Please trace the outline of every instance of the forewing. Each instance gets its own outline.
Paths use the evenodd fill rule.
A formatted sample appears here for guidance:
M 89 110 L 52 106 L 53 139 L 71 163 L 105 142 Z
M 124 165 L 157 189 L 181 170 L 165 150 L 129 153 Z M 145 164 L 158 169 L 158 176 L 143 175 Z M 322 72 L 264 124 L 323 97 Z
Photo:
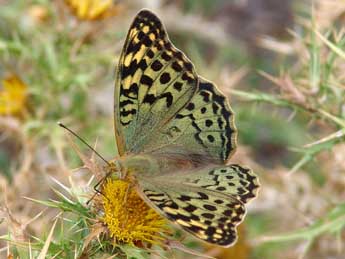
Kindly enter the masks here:
M 245 209 L 244 204 L 256 196 L 259 185 L 256 175 L 250 170 L 237 165 L 210 167 L 198 170 L 191 173 L 181 172 L 151 179 L 141 176 L 139 179 L 139 192 L 146 201 L 160 213 L 196 237 L 210 243 L 225 246 L 231 246 L 236 240 L 236 226 L 242 221 L 245 214 Z
M 183 53 L 174 47 L 171 43 L 160 20 L 154 14 L 147 10 L 142 10 L 136 16 L 129 30 L 120 58 L 116 75 L 115 90 L 115 103 L 114 107 L 115 125 L 115 132 L 118 148 L 120 155 L 126 153 L 138 153 L 150 148 L 152 136 L 157 136 L 157 131 L 165 122 L 170 120 L 190 99 L 194 93 L 197 87 L 197 77 L 192 64 Z
M 192 155 L 196 157 L 206 158 L 213 162 L 224 163 L 235 150 L 236 146 L 236 130 L 234 124 L 233 114 L 227 100 L 214 84 L 205 80 L 197 75 L 192 64 L 184 54 L 172 45 L 160 20 L 151 11 L 143 10 L 135 17 L 128 33 L 120 59 L 116 76 L 115 93 L 115 132 L 120 155 L 127 153 L 151 153 L 168 154 L 173 150 L 179 150 L 181 156 Z

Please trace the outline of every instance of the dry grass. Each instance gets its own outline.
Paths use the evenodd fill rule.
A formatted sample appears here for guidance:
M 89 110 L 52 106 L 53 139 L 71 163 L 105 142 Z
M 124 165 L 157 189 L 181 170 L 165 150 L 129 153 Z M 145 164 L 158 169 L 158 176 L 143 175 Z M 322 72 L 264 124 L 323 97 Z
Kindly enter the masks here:
M 250 44 L 242 45 L 247 37 L 237 38 L 224 29 L 224 20 L 210 19 L 191 8 L 188 12 L 188 1 L 171 4 L 157 1 L 156 10 L 166 22 L 173 38 L 195 63 L 200 74 L 215 81 L 229 97 L 236 113 L 241 144 L 232 161 L 251 166 L 258 173 L 262 186 L 258 199 L 250 204 L 248 216 L 241 230 L 243 238 L 235 247 L 227 250 L 206 246 L 181 233 L 175 233 L 190 248 L 220 259 L 229 257 L 254 258 L 343 258 L 344 249 L 345 148 L 344 139 L 345 131 L 344 32 L 341 25 L 344 19 L 345 5 L 342 1 L 317 0 L 313 2 L 313 16 L 310 2 L 304 1 L 296 7 L 294 28 L 289 28 L 290 38 L 278 39 L 271 35 L 256 35 L 250 38 Z M 82 150 L 83 162 L 76 155 L 64 132 L 56 124 L 60 119 L 93 143 L 98 138 L 97 150 L 110 160 L 116 153 L 112 129 L 112 107 L 113 71 L 130 21 L 140 6 L 135 0 L 123 4 L 121 11 L 105 19 L 89 21 L 77 19 L 63 1 L 4 1 L 0 16 L 7 24 L 0 23 L 0 76 L 4 77 L 9 71 L 18 74 L 28 86 L 28 98 L 25 114 L 0 116 L 0 236 L 0 257 L 13 255 L 18 258 L 78 258 L 121 258 L 126 254 L 138 258 L 158 258 L 163 254 L 168 257 L 174 254 L 175 258 L 196 258 L 180 251 L 152 253 L 127 247 L 110 253 L 101 242 L 92 242 L 88 239 L 89 215 L 84 205 L 92 188 L 90 170 L 95 161 L 88 163 L 88 151 Z M 247 54 L 247 48 L 252 48 L 255 43 L 256 53 Z M 82 164 L 86 165 L 86 169 L 70 170 Z

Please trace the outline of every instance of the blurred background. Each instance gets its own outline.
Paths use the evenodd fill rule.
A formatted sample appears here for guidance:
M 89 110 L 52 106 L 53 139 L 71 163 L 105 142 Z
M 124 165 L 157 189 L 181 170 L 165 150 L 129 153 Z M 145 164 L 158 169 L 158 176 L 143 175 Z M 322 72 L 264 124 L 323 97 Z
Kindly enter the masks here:
M 173 43 L 191 59 L 200 75 L 215 82 L 230 99 L 239 132 L 239 148 L 231 160 L 251 167 L 258 175 L 262 186 L 258 198 L 249 204 L 246 218 L 239 228 L 239 242 L 228 250 L 209 246 L 187 238 L 189 246 L 219 259 L 232 258 L 248 259 L 293 258 L 345 258 L 345 144 L 344 140 L 345 130 L 345 40 L 344 33 L 345 1 L 319 0 L 312 1 L 274 0 L 183 0 L 171 1 L 161 0 L 131 1 L 83 0 L 40 0 L 34 1 L 0 0 L 0 237 L 0 257 L 4 259 L 10 246 L 4 237 L 10 232 L 15 240 L 46 236 L 57 213 L 54 209 L 29 201 L 25 197 L 42 200 L 58 199 L 52 189 L 56 184 L 52 178 L 68 185 L 71 176 L 77 184 L 85 183 L 90 175 L 72 174 L 71 169 L 81 165 L 80 160 L 66 139 L 66 132 L 57 126 L 57 121 L 62 121 L 93 145 L 97 141 L 97 150 L 107 159 L 115 158 L 116 150 L 113 128 L 113 102 L 114 72 L 127 31 L 135 14 L 143 7 L 151 9 L 162 19 Z M 174 258 L 197 258 L 177 251 Z M 87 155 L 90 151 L 81 147 Z

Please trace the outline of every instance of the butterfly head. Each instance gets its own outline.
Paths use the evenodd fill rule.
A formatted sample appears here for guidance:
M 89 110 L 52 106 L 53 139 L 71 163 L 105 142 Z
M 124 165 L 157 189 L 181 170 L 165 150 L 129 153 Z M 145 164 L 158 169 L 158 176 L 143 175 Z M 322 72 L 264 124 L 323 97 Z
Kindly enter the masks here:
M 120 158 L 117 157 L 112 160 L 109 161 L 107 165 L 104 166 L 104 171 L 106 175 L 106 177 L 111 177 L 109 178 L 116 179 L 125 180 L 129 182 L 134 182 L 135 180 L 133 176 L 133 173 L 139 171 L 145 170 L 145 164 L 140 158 L 139 161 L 136 159 L 133 160 L 133 156 L 127 157 L 128 156 L 124 156 Z
M 117 179 L 121 179 L 123 178 L 122 175 L 123 174 L 122 170 L 123 166 L 122 166 L 120 161 L 116 158 L 115 159 L 108 161 L 108 162 L 103 168 L 103 169 L 105 173 L 106 177 L 117 178 Z

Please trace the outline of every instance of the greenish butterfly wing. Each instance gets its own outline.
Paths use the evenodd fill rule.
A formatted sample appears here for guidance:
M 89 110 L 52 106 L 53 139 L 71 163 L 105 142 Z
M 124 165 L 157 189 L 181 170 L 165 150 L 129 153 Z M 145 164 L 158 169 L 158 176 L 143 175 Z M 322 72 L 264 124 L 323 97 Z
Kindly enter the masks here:
M 234 123 L 234 116 L 226 98 L 213 83 L 206 80 L 197 75 L 192 64 L 184 54 L 172 45 L 160 20 L 148 10 L 142 10 L 135 18 L 129 30 L 120 59 L 116 75 L 114 112 L 115 118 L 115 132 L 119 154 L 123 157 L 122 162 L 128 172 L 134 175 L 137 180 L 136 186 L 143 199 L 163 215 L 200 239 L 227 247 L 236 241 L 236 227 L 243 219 L 245 212 L 244 204 L 255 196 L 259 185 L 257 178 L 250 170 L 237 165 L 224 165 L 236 148 L 236 137 L 237 133 Z
M 118 148 L 120 155 L 127 153 L 140 153 L 149 147 L 148 142 L 152 140 L 152 136 L 157 136 L 157 132 L 161 125 L 170 120 L 190 99 L 193 95 L 198 86 L 197 77 L 192 64 L 181 51 L 177 50 L 171 43 L 160 20 L 152 13 L 146 9 L 137 14 L 129 30 L 119 62 L 118 69 L 116 74 L 115 91 L 115 132 Z
M 160 213 L 181 227 L 185 230 L 198 238 L 211 243 L 223 246 L 231 246 L 237 239 L 236 226 L 243 220 L 245 213 L 245 208 L 244 204 L 256 197 L 259 186 L 258 180 L 255 174 L 249 169 L 236 165 L 230 165 L 228 166 L 210 166 L 192 171 L 188 172 L 182 171 L 161 176 L 149 177 L 149 173 L 138 176 L 140 182 L 138 191 L 145 200 Z
M 233 120 L 233 114 L 227 101 L 214 84 L 205 80 L 197 75 L 192 64 L 185 55 L 171 44 L 160 20 L 151 11 L 143 10 L 136 17 L 128 33 L 124 48 L 119 61 L 115 87 L 115 134 L 120 155 L 144 153 L 149 154 L 168 154 L 173 150 L 180 150 L 182 156 L 194 156 L 200 159 L 206 158 L 215 163 L 224 163 L 236 148 L 236 130 Z
M 198 89 L 194 95 L 184 108 L 179 111 L 170 121 L 161 127 L 160 131 L 164 138 L 156 138 L 155 143 L 158 153 L 169 153 L 173 145 L 175 150 L 186 150 L 183 155 L 188 157 L 192 155 L 201 157 L 201 160 L 208 158 L 212 162 L 225 163 L 234 151 L 235 153 L 237 132 L 234 123 L 234 116 L 226 98 L 217 88 L 213 83 L 199 77 L 198 84 Z

